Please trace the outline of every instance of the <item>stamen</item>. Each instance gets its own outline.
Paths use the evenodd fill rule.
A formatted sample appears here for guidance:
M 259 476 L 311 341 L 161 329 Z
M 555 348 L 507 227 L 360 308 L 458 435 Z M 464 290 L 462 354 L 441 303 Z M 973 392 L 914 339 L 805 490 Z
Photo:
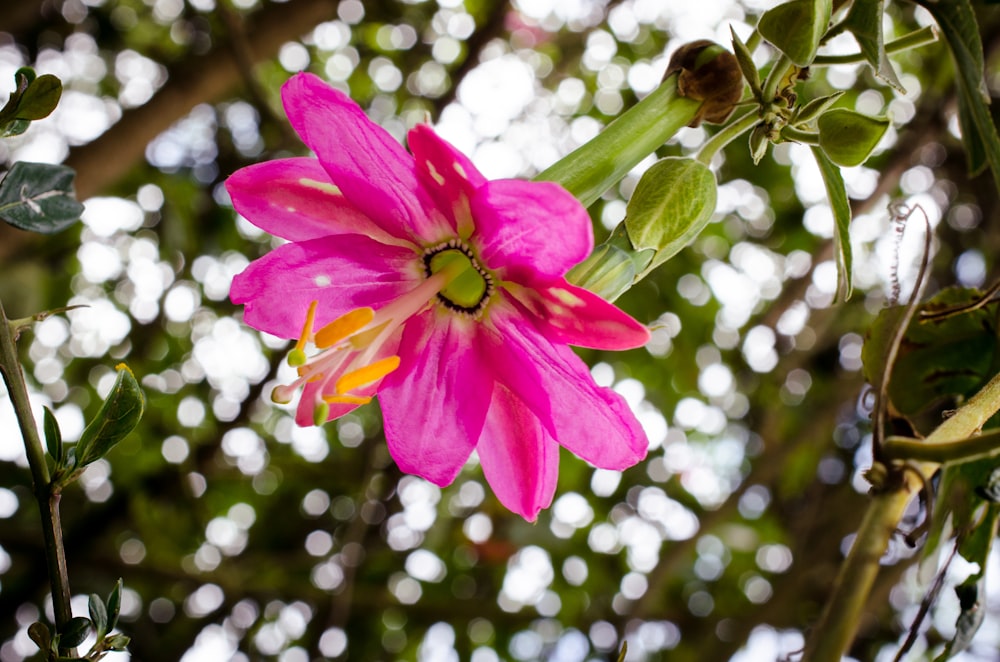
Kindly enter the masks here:
M 289 365 L 295 367 L 304 365 L 308 361 L 304 350 L 307 342 L 312 333 L 318 301 L 313 300 L 309 306 L 302 332 L 294 347 L 290 352 L 287 359 Z
M 400 363 L 400 356 L 391 356 L 345 374 L 338 379 L 336 385 L 336 395 L 344 395 L 359 387 L 375 382 L 397 369 Z
M 340 395 L 329 395 L 322 398 L 326 403 L 333 404 L 356 404 L 360 405 L 367 404 L 372 401 L 372 397 L 364 396 Z
M 374 310 L 369 307 L 363 307 L 348 312 L 322 327 L 315 335 L 315 344 L 318 348 L 323 349 L 336 344 L 360 330 L 372 321 L 374 317 Z

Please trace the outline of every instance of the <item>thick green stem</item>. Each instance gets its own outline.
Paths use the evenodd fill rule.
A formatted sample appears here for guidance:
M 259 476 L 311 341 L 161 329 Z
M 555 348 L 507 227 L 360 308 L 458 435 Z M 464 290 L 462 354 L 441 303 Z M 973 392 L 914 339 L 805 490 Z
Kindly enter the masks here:
M 927 461 L 940 463 L 969 461 L 978 457 L 1000 454 L 1000 429 L 992 429 L 982 434 L 959 440 L 930 443 L 926 441 L 901 437 L 890 437 L 885 440 L 882 446 L 883 455 L 886 459 Z
M 61 630 L 72 616 L 70 604 L 70 592 L 59 511 L 59 495 L 52 492 L 51 479 L 44 450 L 32 412 L 11 326 L 0 301 L 0 370 L 3 374 L 10 400 L 15 412 L 20 429 L 32 477 L 35 497 L 38 502 L 42 526 L 45 552 L 57 629 Z
M 879 570 L 879 561 L 883 556 L 912 495 L 922 488 L 921 481 L 913 472 L 906 471 L 901 474 L 903 484 L 896 489 L 875 495 L 866 513 L 856 538 L 836 580 L 832 595 L 806 643 L 803 662 L 839 662 L 853 641 L 862 613 Z M 926 438 L 926 444 L 940 444 L 955 440 L 964 440 L 977 433 L 985 422 L 1000 409 L 1000 373 L 978 393 L 946 420 Z M 921 462 L 916 467 L 923 476 L 929 476 L 940 466 L 935 462 Z
M 788 57 L 783 54 L 774 62 L 768 75 L 762 85 L 762 93 L 761 97 L 763 105 L 769 104 L 773 102 L 777 95 L 778 88 L 786 74 L 792 68 L 793 64 Z
M 677 89 L 678 74 L 669 77 L 654 91 L 611 123 L 593 139 L 580 147 L 536 176 L 536 180 L 558 182 L 585 206 L 589 206 L 641 161 L 694 119 L 703 102 L 681 96 Z

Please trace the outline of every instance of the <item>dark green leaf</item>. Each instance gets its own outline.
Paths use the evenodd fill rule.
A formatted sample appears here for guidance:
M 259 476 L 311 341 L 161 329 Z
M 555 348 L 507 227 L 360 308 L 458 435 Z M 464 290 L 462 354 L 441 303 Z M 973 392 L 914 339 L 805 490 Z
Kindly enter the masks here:
M 119 578 L 109 595 L 106 603 L 107 623 L 107 631 L 113 630 L 117 625 L 120 612 L 122 590 L 123 586 L 122 579 Z
M 78 219 L 84 208 L 74 197 L 73 190 L 74 171 L 67 166 L 40 163 L 16 162 L 0 184 L 0 219 L 20 229 L 49 234 L 63 230 Z
M 96 594 L 90 594 L 88 603 L 90 618 L 96 631 L 97 638 L 101 639 L 108 630 L 108 613 L 104 601 Z
M 30 120 L 25 120 L 15 119 L 0 125 L 0 137 L 10 137 L 19 135 L 25 132 L 30 127 Z
M 889 121 L 885 118 L 875 118 L 843 108 L 835 108 L 822 113 L 817 120 L 820 146 L 829 158 L 836 164 L 843 166 L 856 166 L 864 162 L 877 145 L 889 127 Z
M 45 74 L 32 81 L 22 95 L 18 105 L 16 118 L 23 120 L 37 120 L 48 116 L 56 107 L 60 99 L 62 90 L 61 82 L 55 75 Z
M 44 413 L 43 425 L 47 449 L 50 455 L 55 461 L 57 467 L 61 464 L 63 453 L 63 445 L 58 422 L 50 409 L 45 406 Z
M 865 58 L 871 66 L 876 76 L 883 80 L 901 93 L 905 92 L 886 53 L 882 25 L 885 8 L 885 0 L 854 0 L 844 22 L 844 27 L 853 34 Z
M 627 205 L 625 224 L 629 239 L 636 250 L 651 249 L 657 251 L 649 267 L 653 268 L 669 259 L 694 239 L 709 221 L 715 209 L 717 194 L 715 176 L 707 166 L 693 159 L 670 157 L 658 161 L 644 173 Z
M 792 0 L 765 11 L 758 24 L 758 29 L 762 36 L 784 54 L 795 64 L 801 67 L 809 66 L 814 58 L 822 38 L 828 27 L 832 11 L 832 0 Z
M 956 631 L 954 637 L 946 646 L 942 654 L 937 657 L 935 662 L 942 662 L 967 649 L 976 633 L 982 624 L 986 613 L 985 604 L 985 573 L 981 573 L 971 576 L 955 588 L 956 593 L 959 598 L 961 611 L 956 621 Z
M 990 310 L 981 308 L 961 314 L 934 320 L 915 318 L 907 329 L 898 354 L 888 392 L 892 406 L 904 416 L 912 417 L 946 401 L 968 397 L 974 394 L 996 373 L 1000 359 L 996 321 Z M 883 311 L 872 325 L 862 355 L 866 377 L 873 381 L 884 366 L 885 338 L 895 329 L 902 308 L 895 307 Z M 976 289 L 949 288 L 940 292 L 922 306 L 922 311 L 935 311 L 975 301 L 982 296 Z
M 838 291 L 844 299 L 849 298 L 853 290 L 852 277 L 852 251 L 849 234 L 851 211 L 843 178 L 838 167 L 828 158 L 821 148 L 813 146 L 812 151 L 823 177 L 834 220 L 834 237 L 836 248 L 838 271 Z
M 944 35 L 955 62 L 956 77 L 959 93 L 959 121 L 969 169 L 972 174 L 980 173 L 988 164 L 992 171 L 996 189 L 1000 191 L 1000 139 L 989 108 L 990 96 L 985 82 L 983 49 L 975 13 L 969 0 L 954 0 L 947 2 L 933 2 L 926 0 L 917 0 L 918 4 L 924 6 L 934 17 Z
M 29 626 L 28 631 L 29 638 L 37 645 L 40 651 L 47 652 L 51 649 L 52 637 L 50 629 L 44 623 L 38 622 L 34 622 Z
M 96 417 L 88 424 L 76 446 L 80 467 L 82 468 L 103 457 L 128 434 L 132 431 L 141 418 L 144 406 L 144 400 L 141 389 L 133 374 L 123 363 L 117 367 L 118 376 L 111 390 Z
M 82 644 L 90 632 L 92 625 L 90 620 L 84 617 L 75 617 L 70 619 L 60 633 L 60 647 L 67 648 L 73 648 Z

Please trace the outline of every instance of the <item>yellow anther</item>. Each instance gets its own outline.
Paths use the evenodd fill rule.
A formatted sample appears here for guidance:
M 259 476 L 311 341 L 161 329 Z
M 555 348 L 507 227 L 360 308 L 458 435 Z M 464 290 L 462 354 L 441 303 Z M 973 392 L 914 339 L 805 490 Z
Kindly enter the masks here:
M 315 343 L 318 348 L 327 348 L 350 336 L 371 322 L 374 316 L 374 309 L 367 307 L 363 307 L 348 312 L 322 327 L 315 335 Z
M 301 334 L 296 344 L 294 351 L 301 353 L 304 349 L 307 341 L 312 333 L 318 301 L 314 301 L 311 302 L 307 312 L 305 323 Z
M 329 395 L 322 397 L 324 401 L 330 404 L 356 404 L 361 405 L 370 403 L 373 398 L 364 396 L 340 395 Z
M 339 378 L 336 384 L 336 395 L 344 395 L 359 387 L 375 382 L 397 369 L 400 363 L 400 358 L 394 355 L 378 361 L 369 365 L 345 374 Z

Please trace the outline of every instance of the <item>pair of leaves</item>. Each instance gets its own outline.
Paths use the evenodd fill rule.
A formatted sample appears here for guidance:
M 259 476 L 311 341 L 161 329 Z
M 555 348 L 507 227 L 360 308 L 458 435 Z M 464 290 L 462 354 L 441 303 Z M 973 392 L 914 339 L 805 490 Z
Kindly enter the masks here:
M 60 80 L 55 76 L 47 74 L 37 77 L 31 68 L 20 68 L 15 73 L 15 89 L 4 106 L 0 110 L 0 137 L 7 137 L 21 134 L 27 129 L 31 121 L 41 119 L 47 116 L 55 109 L 61 96 L 62 88 Z
M 136 427 L 143 413 L 144 399 L 138 383 L 130 369 L 123 364 L 119 364 L 116 381 L 95 418 L 88 424 L 77 443 L 69 447 L 63 444 L 59 428 L 53 413 L 46 407 L 43 425 L 47 449 L 54 460 L 53 490 L 58 491 L 77 478 L 88 465 L 104 457 Z
M 126 651 L 130 638 L 122 634 L 110 634 L 116 628 L 120 612 L 123 580 L 119 579 L 105 601 L 98 594 L 91 594 L 88 601 L 89 617 L 73 617 L 54 635 L 45 623 L 35 622 L 29 627 L 28 632 L 30 638 L 46 656 L 47 660 L 61 662 L 97 662 L 109 652 Z M 84 642 L 93 629 L 96 641 L 84 657 L 60 658 L 60 651 L 77 648 Z

